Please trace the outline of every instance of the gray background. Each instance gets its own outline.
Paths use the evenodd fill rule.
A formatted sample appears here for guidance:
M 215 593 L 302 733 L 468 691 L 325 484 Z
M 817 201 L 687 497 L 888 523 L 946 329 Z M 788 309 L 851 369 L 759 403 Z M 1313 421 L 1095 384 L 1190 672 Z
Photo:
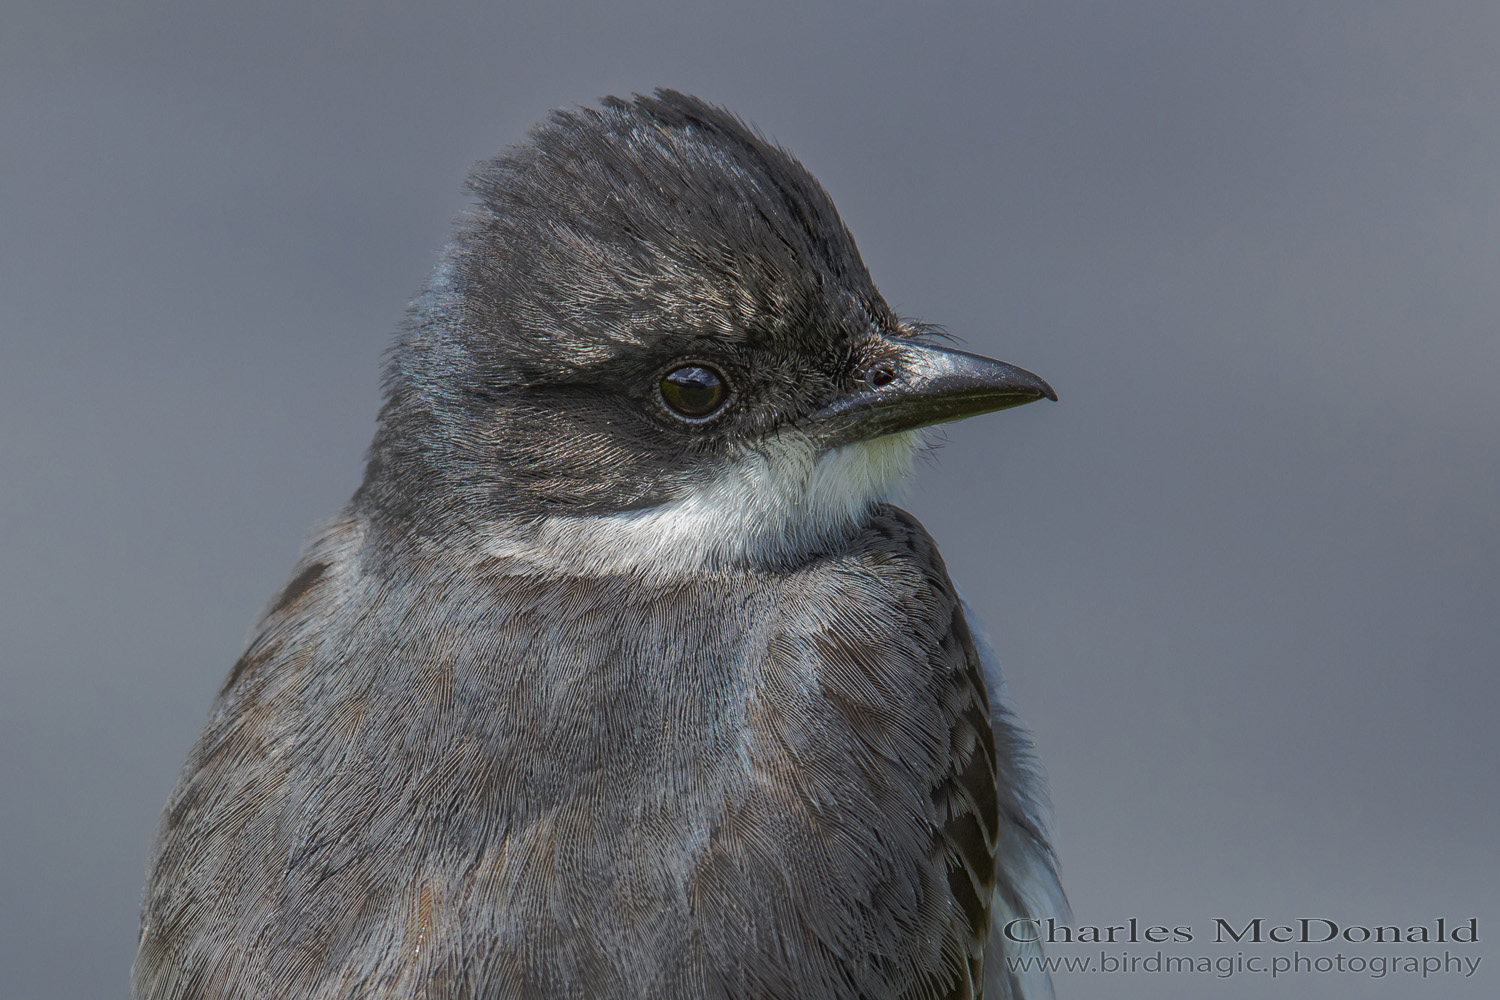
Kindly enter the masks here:
M 1355 924 L 1480 919 L 1475 978 L 1062 975 L 1061 997 L 1494 997 L 1500 904 L 1496 778 L 1500 584 L 1500 5 L 1483 3 L 1258 3 L 734 4 L 191 3 L 9 4 L 0 19 L 0 835 L 0 993 L 11 1000 L 123 996 L 150 833 L 176 771 L 258 609 L 285 578 L 303 533 L 351 493 L 373 424 L 380 353 L 464 202 L 460 181 L 470 163 L 514 141 L 550 107 L 669 84 L 730 106 L 795 151 L 832 192 L 892 305 L 1052 380 L 1063 400 L 953 426 L 908 497 L 988 621 L 1052 778 L 1059 850 L 1078 922 L 1190 924 L 1199 942 L 1172 953 L 1234 955 L 1207 942 L 1213 919 L 1324 917 Z M 1345 945 L 1348 955 L 1440 952 Z

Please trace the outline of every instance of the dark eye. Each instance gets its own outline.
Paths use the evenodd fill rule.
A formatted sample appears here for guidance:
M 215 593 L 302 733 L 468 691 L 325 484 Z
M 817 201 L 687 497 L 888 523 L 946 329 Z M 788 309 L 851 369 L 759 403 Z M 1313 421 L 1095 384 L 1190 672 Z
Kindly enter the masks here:
M 716 372 L 700 365 L 690 365 L 675 369 L 663 377 L 660 383 L 660 392 L 662 400 L 669 409 L 679 416 L 690 419 L 701 419 L 710 416 L 722 406 L 728 394 L 728 390 L 723 378 Z

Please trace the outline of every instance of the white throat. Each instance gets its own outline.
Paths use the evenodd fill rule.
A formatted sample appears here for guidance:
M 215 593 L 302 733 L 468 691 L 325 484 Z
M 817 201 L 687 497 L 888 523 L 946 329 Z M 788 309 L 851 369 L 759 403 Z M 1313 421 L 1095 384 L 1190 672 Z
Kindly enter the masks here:
M 512 531 L 502 529 L 489 536 L 484 546 L 485 555 L 515 560 L 527 568 L 591 575 L 629 573 L 657 577 L 677 577 L 712 567 L 771 565 L 814 550 L 828 540 L 851 532 L 874 504 L 884 501 L 909 469 L 921 431 L 907 431 L 845 446 L 819 454 L 812 440 L 800 431 L 788 430 L 738 457 L 709 482 L 655 507 L 602 516 L 554 516 Z

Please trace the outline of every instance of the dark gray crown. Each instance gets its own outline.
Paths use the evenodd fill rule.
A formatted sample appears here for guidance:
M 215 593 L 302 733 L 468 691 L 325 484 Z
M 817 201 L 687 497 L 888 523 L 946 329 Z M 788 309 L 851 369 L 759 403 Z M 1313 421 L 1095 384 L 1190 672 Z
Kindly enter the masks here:
M 386 372 L 387 397 L 360 500 L 370 509 L 408 521 L 414 504 L 466 518 L 497 504 L 509 511 L 609 511 L 650 504 L 666 496 L 708 459 L 817 409 L 850 387 L 863 337 L 897 329 L 826 192 L 797 161 L 730 113 L 678 92 L 606 100 L 599 107 L 555 112 L 518 147 L 477 167 L 469 181 L 479 203 L 466 217 L 412 313 Z M 675 423 L 647 404 L 664 366 L 699 356 L 716 361 L 729 376 L 739 404 L 710 429 Z

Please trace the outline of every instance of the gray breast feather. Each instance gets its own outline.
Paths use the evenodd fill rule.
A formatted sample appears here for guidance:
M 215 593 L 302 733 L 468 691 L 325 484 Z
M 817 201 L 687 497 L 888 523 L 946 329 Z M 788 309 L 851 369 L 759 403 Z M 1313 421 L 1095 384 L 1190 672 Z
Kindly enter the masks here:
M 134 975 L 137 1000 L 331 998 L 929 998 L 1029 996 L 1030 983 L 997 971 L 996 915 L 1027 912 L 1055 887 L 1027 745 L 1006 715 L 992 713 L 978 647 L 930 538 L 908 514 L 884 507 L 846 548 L 789 571 L 723 571 L 665 584 L 626 576 L 568 578 L 518 573 L 502 559 L 465 563 L 448 555 L 374 551 L 356 520 L 337 522 L 314 542 L 225 685 L 169 803 L 158 838 Z

